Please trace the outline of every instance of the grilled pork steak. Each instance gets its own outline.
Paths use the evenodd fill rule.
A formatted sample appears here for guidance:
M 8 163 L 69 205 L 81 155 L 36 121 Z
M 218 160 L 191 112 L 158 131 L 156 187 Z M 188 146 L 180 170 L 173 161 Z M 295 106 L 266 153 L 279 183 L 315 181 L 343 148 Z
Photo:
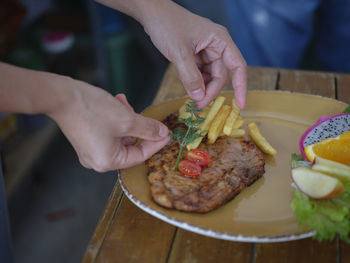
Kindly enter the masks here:
M 245 140 L 231 138 L 226 136 L 218 138 L 214 144 L 208 144 L 206 138 L 204 138 L 199 148 L 207 151 L 213 161 L 208 166 L 203 168 L 200 176 L 195 178 L 190 178 L 186 177 L 179 172 L 175 170 L 176 161 L 179 150 L 179 144 L 174 140 L 170 141 L 165 147 L 145 162 L 148 168 L 148 177 L 151 187 L 151 193 L 154 201 L 163 207 L 192 212 L 208 212 L 224 204 L 235 197 L 241 190 L 254 182 L 264 174 L 264 165 L 265 163 L 262 152 L 252 142 Z M 172 113 L 163 122 L 171 129 L 181 124 L 177 121 L 177 113 Z M 182 160 L 188 154 L 185 148 L 182 154 Z

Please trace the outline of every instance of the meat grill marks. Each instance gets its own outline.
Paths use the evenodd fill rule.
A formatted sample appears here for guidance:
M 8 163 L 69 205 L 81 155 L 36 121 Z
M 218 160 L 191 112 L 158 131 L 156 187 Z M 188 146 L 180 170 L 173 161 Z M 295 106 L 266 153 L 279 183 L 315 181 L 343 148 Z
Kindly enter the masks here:
M 155 202 L 164 207 L 190 212 L 198 212 L 202 213 L 210 211 L 221 206 L 232 199 L 246 187 L 252 184 L 264 174 L 264 160 L 262 152 L 251 141 L 237 139 L 226 137 L 221 137 L 213 144 L 208 144 L 205 137 L 199 148 L 208 152 L 212 161 L 207 167 L 203 169 L 201 175 L 196 178 L 187 178 L 174 169 L 179 148 L 178 143 L 173 140 L 168 143 L 165 147 L 146 161 L 152 197 Z M 163 122 L 171 129 L 181 124 L 177 121 L 177 114 L 174 113 L 168 116 Z M 183 160 L 188 152 L 185 148 L 181 157 Z

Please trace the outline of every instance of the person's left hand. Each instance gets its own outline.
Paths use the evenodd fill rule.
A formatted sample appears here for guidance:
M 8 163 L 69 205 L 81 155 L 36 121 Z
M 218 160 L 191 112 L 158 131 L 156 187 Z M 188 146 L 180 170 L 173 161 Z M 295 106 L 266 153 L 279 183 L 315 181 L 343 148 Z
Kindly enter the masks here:
M 55 120 L 63 132 L 74 148 L 79 158 L 80 162 L 84 167 L 93 169 L 99 172 L 104 172 L 112 170 L 126 168 L 141 163 L 149 158 L 163 147 L 169 141 L 170 137 L 168 136 L 169 130 L 164 124 L 156 120 L 135 113 L 127 101 L 125 95 L 120 94 L 115 97 L 103 90 L 83 82 L 64 77 L 64 83 L 60 82 L 57 84 L 65 89 L 69 90 L 72 95 L 67 98 L 61 106 L 52 108 L 47 114 Z M 137 138 L 142 139 L 140 143 L 135 144 Z

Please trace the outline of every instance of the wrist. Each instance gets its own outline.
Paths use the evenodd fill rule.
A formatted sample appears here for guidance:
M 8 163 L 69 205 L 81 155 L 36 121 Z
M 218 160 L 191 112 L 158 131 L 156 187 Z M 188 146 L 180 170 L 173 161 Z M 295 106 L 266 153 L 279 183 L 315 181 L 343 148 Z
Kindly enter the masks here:
M 52 118 L 56 114 L 69 106 L 75 100 L 76 96 L 75 84 L 74 83 L 78 81 L 66 76 L 58 75 L 53 73 L 49 73 L 43 72 L 42 80 L 42 84 L 45 89 L 44 93 L 46 97 L 40 96 L 42 97 L 36 99 L 43 99 L 46 101 L 43 103 L 38 103 L 39 107 L 35 108 L 33 113 L 45 114 Z

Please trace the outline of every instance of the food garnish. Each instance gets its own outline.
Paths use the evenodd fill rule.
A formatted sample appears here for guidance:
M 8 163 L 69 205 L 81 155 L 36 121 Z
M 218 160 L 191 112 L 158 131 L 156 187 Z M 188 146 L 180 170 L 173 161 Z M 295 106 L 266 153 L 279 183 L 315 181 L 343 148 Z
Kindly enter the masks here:
M 185 146 L 195 141 L 196 139 L 201 138 L 204 136 L 199 130 L 198 126 L 204 121 L 204 118 L 197 115 L 201 112 L 201 110 L 196 108 L 196 104 L 194 102 L 190 101 L 191 102 L 187 103 L 186 111 L 190 115 L 186 118 L 179 118 L 179 121 L 183 123 L 187 126 L 186 130 L 178 128 L 173 131 L 170 135 L 173 138 L 179 143 L 180 147 L 175 168 L 175 170 L 178 170 L 178 168 L 183 148 Z
M 187 155 L 187 160 L 188 160 L 197 164 L 201 166 L 207 166 L 211 161 L 209 154 L 205 151 L 200 149 L 193 149 L 189 151 Z
M 188 160 L 181 160 L 178 166 L 179 171 L 186 176 L 191 178 L 198 177 L 201 173 L 202 170 L 200 165 Z

